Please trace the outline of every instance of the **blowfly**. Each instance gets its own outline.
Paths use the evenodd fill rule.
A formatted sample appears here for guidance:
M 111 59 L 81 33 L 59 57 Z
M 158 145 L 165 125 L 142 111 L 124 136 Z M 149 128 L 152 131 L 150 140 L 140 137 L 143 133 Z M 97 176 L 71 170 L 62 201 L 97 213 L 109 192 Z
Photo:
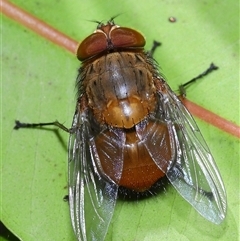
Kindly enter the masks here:
M 95 32 L 82 41 L 77 50 L 77 58 L 82 62 L 77 80 L 78 97 L 71 129 L 67 128 L 58 122 L 31 124 L 26 124 L 16 121 L 15 129 L 48 125 L 55 125 L 70 133 L 69 148 L 69 200 L 72 225 L 78 240 L 104 240 L 112 217 L 119 190 L 121 188 L 140 194 L 146 192 L 165 176 L 179 194 L 197 210 L 206 219 L 216 224 L 221 223 L 225 217 L 226 211 L 226 194 L 222 180 L 213 158 L 192 116 L 169 87 L 158 69 L 158 65 L 149 52 L 144 51 L 145 39 L 142 34 L 132 29 L 118 26 L 112 19 L 105 24 L 99 22 Z

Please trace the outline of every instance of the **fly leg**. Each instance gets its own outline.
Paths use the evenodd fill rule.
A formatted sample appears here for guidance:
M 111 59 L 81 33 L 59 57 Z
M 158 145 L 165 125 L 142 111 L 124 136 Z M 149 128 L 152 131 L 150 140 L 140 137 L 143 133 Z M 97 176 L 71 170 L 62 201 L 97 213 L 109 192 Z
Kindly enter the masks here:
M 195 190 L 197 193 L 201 194 L 206 197 L 210 200 L 214 199 L 213 198 L 213 194 L 211 191 L 207 191 L 202 188 L 195 185 L 191 182 L 184 176 L 187 176 L 183 171 L 182 165 L 178 163 L 175 163 L 168 171 L 166 175 L 170 182 L 174 181 L 173 182 L 178 180 L 179 179 L 181 180 L 191 188 Z
M 148 51 L 148 54 L 152 57 L 153 57 L 153 53 L 154 54 L 156 50 L 161 44 L 160 42 L 154 40 L 153 43 L 152 47 L 150 51 Z
M 17 130 L 21 128 L 40 128 L 46 126 L 55 126 L 69 133 L 71 132 L 71 129 L 69 129 L 62 124 L 57 121 L 45 123 L 23 123 L 17 120 L 16 119 L 14 129 Z
M 197 80 L 202 78 L 206 76 L 213 71 L 218 69 L 220 67 L 218 67 L 213 63 L 211 63 L 209 67 L 202 73 L 192 79 L 181 85 L 179 85 L 179 88 L 180 96 L 184 98 L 185 96 L 186 98 L 186 90 L 189 86 L 191 84 Z M 148 54 L 152 57 L 158 47 L 161 46 L 161 43 L 155 40 L 154 39 L 152 47 L 150 51 L 148 51 Z
M 179 86 L 179 90 L 181 98 L 182 97 L 186 97 L 186 88 L 191 84 L 197 80 L 201 78 L 202 78 L 207 75 L 213 71 L 218 69 L 218 67 L 213 64 L 215 63 L 211 63 L 209 67 L 202 73 L 185 83 Z
M 39 123 L 23 123 L 17 120 L 16 119 L 14 129 L 17 130 L 21 128 L 41 128 L 47 126 L 53 126 L 57 127 L 66 132 L 71 134 L 72 133 L 73 133 L 75 129 L 73 128 L 68 128 L 59 122 L 57 120 L 53 122 Z M 87 109 L 87 105 L 86 96 L 84 95 L 80 97 L 79 98 L 77 102 L 77 111 L 79 112 L 83 112 Z

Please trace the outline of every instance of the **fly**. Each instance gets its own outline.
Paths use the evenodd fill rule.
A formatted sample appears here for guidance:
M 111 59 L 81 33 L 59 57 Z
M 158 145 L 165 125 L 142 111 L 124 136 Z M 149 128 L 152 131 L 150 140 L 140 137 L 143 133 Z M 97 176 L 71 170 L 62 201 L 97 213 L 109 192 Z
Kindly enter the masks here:
M 170 88 L 159 71 L 158 66 L 150 53 L 144 51 L 145 39 L 142 34 L 133 29 L 117 26 L 112 19 L 105 24 L 99 22 L 95 32 L 82 41 L 77 50 L 77 58 L 82 62 L 77 79 L 78 96 L 76 108 L 71 129 L 67 128 L 58 122 L 27 124 L 16 122 L 15 129 L 26 127 L 33 127 L 49 125 L 54 125 L 70 133 L 68 157 L 69 161 L 69 200 L 72 225 L 77 239 L 82 241 L 91 240 L 104 240 L 114 211 L 119 189 L 123 188 L 141 194 L 145 193 L 161 179 L 166 177 L 182 197 L 187 201 L 206 219 L 216 224 L 221 223 L 226 216 L 226 194 L 222 180 L 213 158 L 192 116 Z M 215 66 L 212 66 L 211 70 L 203 73 L 199 78 L 213 70 Z

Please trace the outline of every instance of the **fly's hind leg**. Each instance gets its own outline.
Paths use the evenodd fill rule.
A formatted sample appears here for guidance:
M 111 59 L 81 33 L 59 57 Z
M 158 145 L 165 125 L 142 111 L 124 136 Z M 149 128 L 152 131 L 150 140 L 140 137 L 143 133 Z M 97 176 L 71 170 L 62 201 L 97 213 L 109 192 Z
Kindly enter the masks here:
M 180 163 L 176 163 L 170 168 L 172 169 L 168 170 L 167 175 L 168 179 L 171 179 L 171 181 L 175 181 L 175 180 L 179 179 L 188 185 L 190 189 L 191 188 L 194 189 L 197 193 L 201 194 L 206 197 L 210 200 L 214 199 L 213 198 L 213 193 L 211 191 L 207 191 L 200 187 L 196 186 L 189 181 L 184 177 L 184 173 L 183 170 L 182 165 L 178 164 Z M 172 178 L 169 178 L 170 177 Z

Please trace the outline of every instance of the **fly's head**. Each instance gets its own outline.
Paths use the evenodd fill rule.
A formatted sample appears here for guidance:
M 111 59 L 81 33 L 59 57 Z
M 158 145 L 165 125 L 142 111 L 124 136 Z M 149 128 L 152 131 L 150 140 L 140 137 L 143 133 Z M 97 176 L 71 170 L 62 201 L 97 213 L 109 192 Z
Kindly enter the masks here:
M 130 49 L 143 49 L 145 43 L 145 39 L 142 34 L 135 30 L 129 28 L 117 26 L 111 18 L 106 24 L 98 23 L 97 29 L 80 43 L 77 50 L 77 57 L 80 61 L 84 61 L 96 56 L 106 53 L 119 50 Z

